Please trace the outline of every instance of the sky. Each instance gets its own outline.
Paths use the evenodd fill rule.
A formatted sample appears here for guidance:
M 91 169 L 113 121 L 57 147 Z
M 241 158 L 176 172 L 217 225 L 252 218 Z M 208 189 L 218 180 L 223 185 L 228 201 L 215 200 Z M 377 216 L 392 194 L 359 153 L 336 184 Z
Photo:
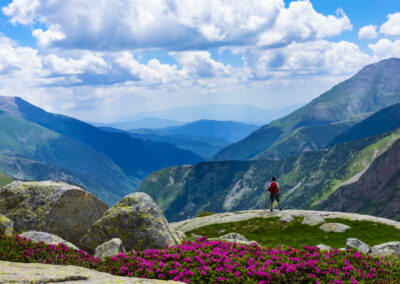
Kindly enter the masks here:
M 217 104 L 248 105 L 268 109 L 277 109 L 308 102 L 336 84 L 353 75 L 366 65 L 391 57 L 400 57 L 400 0 L 302 0 L 296 1 L 270 0 L 90 0 L 0 0 L 0 96 L 18 96 L 48 111 L 69 115 L 83 120 L 103 122 L 117 121 L 132 114 L 185 106 Z

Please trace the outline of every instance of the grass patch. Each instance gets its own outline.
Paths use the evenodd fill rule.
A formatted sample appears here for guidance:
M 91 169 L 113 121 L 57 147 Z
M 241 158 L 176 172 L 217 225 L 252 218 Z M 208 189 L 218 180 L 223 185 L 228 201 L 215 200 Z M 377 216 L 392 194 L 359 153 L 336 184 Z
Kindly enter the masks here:
M 281 223 L 278 216 L 271 218 L 255 218 L 243 221 L 220 224 L 216 224 L 202 227 L 186 233 L 189 234 L 193 233 L 210 238 L 219 237 L 222 230 L 224 230 L 224 234 L 235 232 L 243 235 L 249 240 L 254 240 L 263 245 L 269 247 L 277 247 L 277 246 L 301 248 L 305 246 L 314 246 L 320 244 L 328 245 L 334 248 L 340 248 L 345 247 L 347 238 L 356 238 L 366 243 L 371 246 L 391 241 L 396 241 L 400 240 L 400 230 L 392 226 L 366 221 L 354 221 L 338 218 L 325 220 L 328 223 L 342 223 L 351 227 L 343 233 L 326 233 L 319 229 L 320 225 L 310 226 L 301 224 L 303 218 L 299 217 L 295 217 L 293 221 L 289 223 Z
M 0 174 L 0 187 L 4 186 L 12 182 L 13 180 L 9 177 L 1 173 Z
M 202 212 L 198 214 L 197 217 L 203 217 L 210 216 L 216 214 L 213 212 Z

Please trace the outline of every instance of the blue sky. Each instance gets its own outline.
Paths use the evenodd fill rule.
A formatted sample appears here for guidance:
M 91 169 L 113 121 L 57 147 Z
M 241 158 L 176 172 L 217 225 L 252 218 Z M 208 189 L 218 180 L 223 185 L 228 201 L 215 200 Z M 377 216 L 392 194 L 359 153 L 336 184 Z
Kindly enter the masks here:
M 112 121 L 131 114 L 184 106 L 215 104 L 249 105 L 271 109 L 306 103 L 334 85 L 352 75 L 365 65 L 390 57 L 400 57 L 400 1 L 390 0 L 317 0 L 284 1 L 280 0 L 202 0 L 154 0 L 150 1 L 130 0 L 68 0 L 8 0 L 1 2 L 0 27 L 0 95 L 19 96 L 50 111 L 66 114 L 87 120 Z

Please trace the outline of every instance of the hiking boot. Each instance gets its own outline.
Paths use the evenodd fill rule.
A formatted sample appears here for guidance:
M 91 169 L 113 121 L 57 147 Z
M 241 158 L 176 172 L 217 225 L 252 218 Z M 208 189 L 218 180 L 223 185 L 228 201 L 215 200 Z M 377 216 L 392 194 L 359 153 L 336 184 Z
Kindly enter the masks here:
M 273 209 L 270 209 L 270 212 L 273 212 Z
M 282 211 L 282 207 L 280 207 L 279 210 Z

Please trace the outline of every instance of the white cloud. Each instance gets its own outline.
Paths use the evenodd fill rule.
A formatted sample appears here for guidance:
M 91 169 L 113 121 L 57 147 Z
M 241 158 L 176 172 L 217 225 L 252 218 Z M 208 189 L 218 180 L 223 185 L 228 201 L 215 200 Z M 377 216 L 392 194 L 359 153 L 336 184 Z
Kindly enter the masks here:
M 362 27 L 359 31 L 358 35 L 360 39 L 370 39 L 377 38 L 378 36 L 378 34 L 376 30 L 377 27 L 373 25 L 369 25 Z
M 134 0 L 130 1 L 114 0 L 111 6 L 109 0 L 50 0 L 14 0 L 8 6 L 3 8 L 3 12 L 10 17 L 12 22 L 26 24 L 36 21 L 47 26 L 48 30 L 37 29 L 32 34 L 37 38 L 39 45 L 92 50 L 117 50 L 147 48 L 156 48 L 174 50 L 206 49 L 218 46 L 241 46 L 258 44 L 265 45 L 285 45 L 297 41 L 308 41 L 337 35 L 352 28 L 349 20 L 343 12 L 339 12 L 337 16 L 326 16 L 316 12 L 308 0 L 293 2 L 286 9 L 283 0 L 220 0 L 158 0 L 148 1 Z
M 53 25 L 50 25 L 49 29 L 47 29 L 44 33 L 42 29 L 35 29 L 32 33 L 33 37 L 37 39 L 37 42 L 40 47 L 45 47 L 49 46 L 52 42 L 62 40 L 66 38 L 65 34 L 62 32 L 60 26 L 57 24 Z
M 225 66 L 222 62 L 217 62 L 211 58 L 211 53 L 204 51 L 187 51 L 185 52 L 171 52 L 171 55 L 175 57 L 177 61 L 182 67 L 182 72 L 192 77 L 213 77 L 221 75 L 225 75 L 229 74 L 230 66 Z
M 375 44 L 368 44 L 369 48 L 373 51 L 374 55 L 379 59 L 384 59 L 392 57 L 400 57 L 400 40 L 392 41 L 391 41 L 387 39 L 381 39 Z
M 20 47 L 10 39 L 6 37 L 0 35 L 0 74 L 7 74 L 17 72 L 21 75 L 22 74 L 31 74 L 37 76 L 43 76 L 42 65 L 40 56 L 38 55 L 38 51 L 29 47 Z
M 389 14 L 387 18 L 388 18 L 387 22 L 381 25 L 380 29 L 380 33 L 381 33 L 387 36 L 391 36 L 396 37 L 400 36 L 400 11 L 399 13 Z
M 103 58 L 100 56 L 92 53 L 86 52 L 82 57 L 78 59 L 68 58 L 61 58 L 54 54 L 49 55 L 43 58 L 44 66 L 50 70 L 53 74 L 60 75 L 73 75 L 82 74 L 88 72 L 99 74 L 105 73 L 107 65 Z
M 322 74 L 328 75 L 343 74 L 351 74 L 372 61 L 370 56 L 362 52 L 356 44 L 344 41 L 338 42 L 331 42 L 322 40 L 311 43 L 295 43 L 286 47 L 268 50 L 261 50 L 257 51 L 251 50 L 242 51 L 246 66 L 250 68 L 255 79 L 292 78 L 306 76 L 318 76 Z
M 14 0 L 7 6 L 2 8 L 2 12 L 6 15 L 11 17 L 11 22 L 14 24 L 31 24 L 36 16 L 36 12 L 40 5 L 41 5 L 40 0 Z
M 276 46 L 293 43 L 291 42 L 308 41 L 338 35 L 343 31 L 351 30 L 352 26 L 349 19 L 342 10 L 338 10 L 338 17 L 330 15 L 329 16 L 325 16 L 315 11 L 310 1 L 299 1 L 295 2 L 291 2 L 288 9 L 282 9 L 273 27 L 261 34 L 259 41 L 259 45 L 270 46 Z

